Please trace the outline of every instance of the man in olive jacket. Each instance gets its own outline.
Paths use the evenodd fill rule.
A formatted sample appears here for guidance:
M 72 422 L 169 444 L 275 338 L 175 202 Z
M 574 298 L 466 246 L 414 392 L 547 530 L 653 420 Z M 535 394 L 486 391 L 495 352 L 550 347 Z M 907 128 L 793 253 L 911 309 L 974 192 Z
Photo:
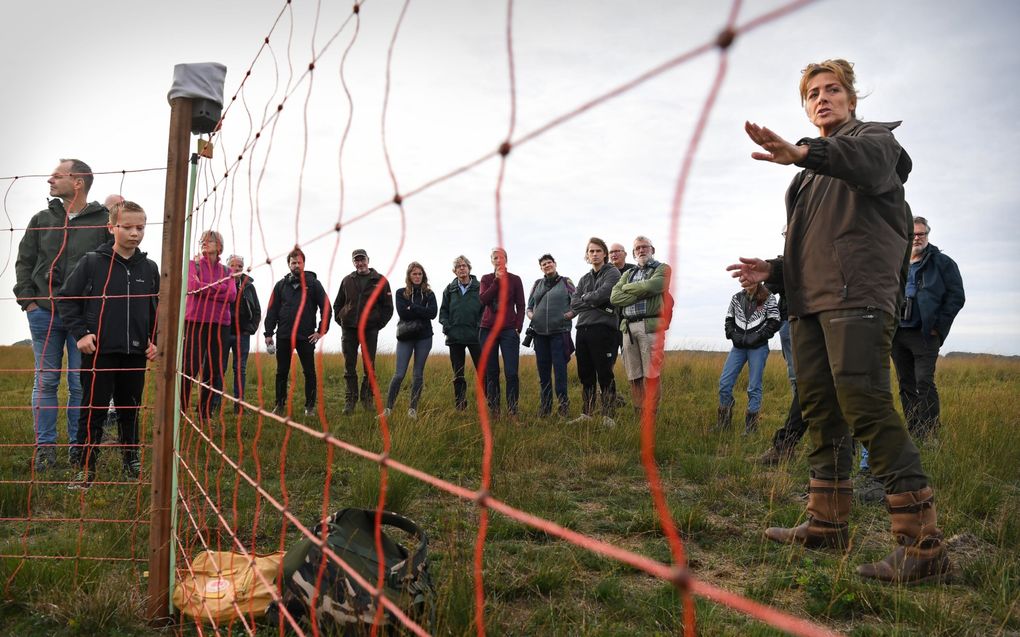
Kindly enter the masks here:
M 346 386 L 344 414 L 352 413 L 359 396 L 357 366 L 359 349 L 358 324 L 369 304 L 369 300 L 378 285 L 382 288 L 370 310 L 366 319 L 364 353 L 374 366 L 379 331 L 391 320 L 394 310 L 393 299 L 388 281 L 370 266 L 367 252 L 363 249 L 355 249 L 351 255 L 355 269 L 342 280 L 334 302 L 334 320 L 342 327 L 342 352 L 344 357 Z M 372 409 L 371 392 L 367 370 L 363 365 L 364 372 L 360 389 L 360 399 L 366 411 Z
M 16 283 L 13 291 L 28 320 L 32 338 L 35 363 L 32 402 L 36 452 L 34 456 L 35 470 L 42 471 L 52 467 L 56 460 L 57 394 L 65 347 L 67 351 L 67 370 L 81 369 L 81 356 L 76 343 L 54 310 L 52 300 L 62 283 L 85 254 L 96 249 L 112 238 L 107 228 L 108 210 L 96 202 L 86 202 L 93 180 L 92 169 L 78 159 L 62 159 L 48 180 L 51 199 L 48 208 L 33 216 L 20 243 L 15 265 Z M 82 391 L 79 371 L 68 372 L 67 432 L 70 442 L 76 439 Z M 71 447 L 70 455 L 76 454 L 76 447 Z
M 610 302 L 622 311 L 621 331 L 623 335 L 623 355 L 626 373 L 630 383 L 635 410 L 640 414 L 645 394 L 644 378 L 658 378 L 662 363 L 662 351 L 655 352 L 654 341 L 659 331 L 669 328 L 661 316 L 670 280 L 670 267 L 654 259 L 655 250 L 651 240 L 644 236 L 639 236 L 634 240 L 633 253 L 638 265 L 625 273 L 613 287 Z M 652 404 L 658 405 L 659 396 L 657 391 Z

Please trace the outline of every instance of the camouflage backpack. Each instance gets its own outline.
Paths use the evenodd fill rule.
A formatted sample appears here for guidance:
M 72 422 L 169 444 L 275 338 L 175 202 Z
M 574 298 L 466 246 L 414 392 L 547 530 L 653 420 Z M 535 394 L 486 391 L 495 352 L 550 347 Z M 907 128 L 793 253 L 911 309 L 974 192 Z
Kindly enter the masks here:
M 307 537 L 287 552 L 283 560 L 284 602 L 289 612 L 296 617 L 303 617 L 314 611 L 319 627 L 330 627 L 352 633 L 371 625 L 375 618 L 376 606 L 374 598 L 329 556 L 323 563 L 323 550 Z M 406 547 L 392 539 L 383 530 L 382 541 L 386 576 L 382 592 L 412 619 L 420 624 L 430 616 L 433 588 L 428 574 L 427 535 L 414 521 L 395 513 L 382 512 L 382 525 L 402 530 L 418 543 L 413 555 Z M 312 533 L 321 538 L 324 525 L 328 533 L 327 544 L 330 549 L 368 582 L 374 586 L 378 580 L 378 558 L 374 536 L 375 511 L 350 508 L 338 511 L 318 525 Z M 384 610 L 381 620 L 383 625 L 396 623 L 388 610 Z M 318 595 L 315 588 L 321 568 L 322 572 Z M 271 623 L 277 620 L 275 613 L 270 613 Z

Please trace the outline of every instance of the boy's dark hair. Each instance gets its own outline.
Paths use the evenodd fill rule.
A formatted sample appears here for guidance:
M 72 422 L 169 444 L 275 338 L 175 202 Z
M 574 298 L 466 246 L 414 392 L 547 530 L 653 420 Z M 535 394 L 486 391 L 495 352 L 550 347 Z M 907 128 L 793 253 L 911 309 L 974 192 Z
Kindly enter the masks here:
M 547 253 L 539 257 L 538 261 L 541 266 L 542 262 L 547 260 L 551 261 L 555 263 L 556 262 L 554 258 L 551 254 Z

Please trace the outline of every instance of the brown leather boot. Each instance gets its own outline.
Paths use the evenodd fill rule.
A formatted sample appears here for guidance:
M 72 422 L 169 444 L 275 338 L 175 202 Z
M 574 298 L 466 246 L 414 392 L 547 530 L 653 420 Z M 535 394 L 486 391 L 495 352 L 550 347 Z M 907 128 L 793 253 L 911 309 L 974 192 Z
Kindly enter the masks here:
M 835 481 L 810 479 L 807 512 L 807 520 L 798 526 L 790 528 L 770 527 L 765 532 L 765 536 L 772 541 L 788 544 L 800 544 L 810 548 L 828 547 L 846 550 L 849 542 L 848 521 L 853 494 L 852 480 Z
M 933 492 L 929 486 L 917 491 L 886 495 L 886 505 L 891 517 L 891 529 L 897 540 L 899 546 L 881 561 L 859 566 L 857 572 L 859 576 L 894 584 L 912 584 L 944 580 L 951 570 L 941 532 L 938 528 Z

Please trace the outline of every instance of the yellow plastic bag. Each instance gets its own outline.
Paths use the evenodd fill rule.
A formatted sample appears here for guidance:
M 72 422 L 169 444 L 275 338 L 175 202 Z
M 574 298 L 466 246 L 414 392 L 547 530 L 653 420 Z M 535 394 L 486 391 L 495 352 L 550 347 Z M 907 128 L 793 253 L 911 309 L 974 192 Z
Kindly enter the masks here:
M 253 564 L 246 556 L 230 552 L 204 551 L 192 561 L 190 571 L 186 567 L 178 569 L 178 578 L 173 593 L 172 602 L 183 614 L 217 624 L 239 616 L 262 616 L 273 599 L 271 591 L 276 589 L 277 579 L 284 553 L 280 552 L 264 556 L 255 556 Z M 256 575 L 256 571 L 262 574 L 262 579 Z

